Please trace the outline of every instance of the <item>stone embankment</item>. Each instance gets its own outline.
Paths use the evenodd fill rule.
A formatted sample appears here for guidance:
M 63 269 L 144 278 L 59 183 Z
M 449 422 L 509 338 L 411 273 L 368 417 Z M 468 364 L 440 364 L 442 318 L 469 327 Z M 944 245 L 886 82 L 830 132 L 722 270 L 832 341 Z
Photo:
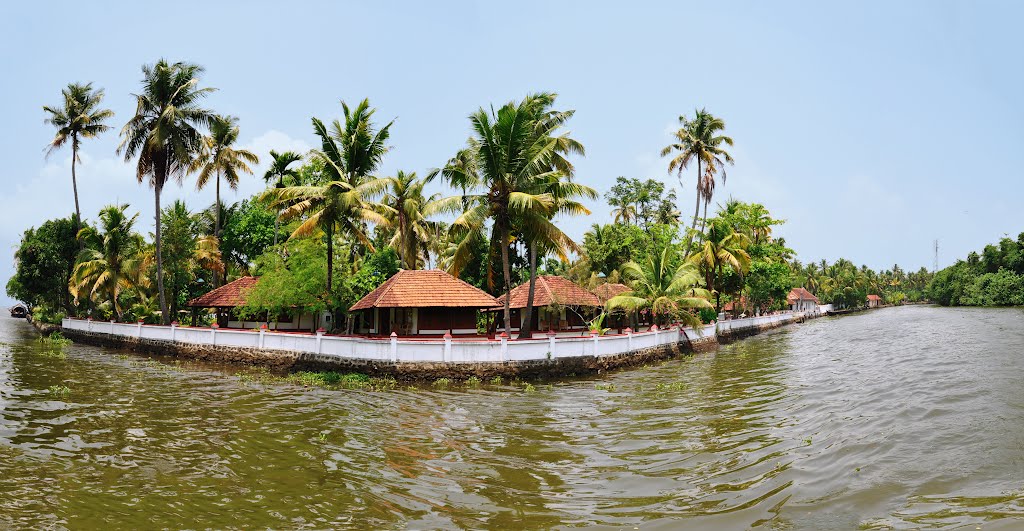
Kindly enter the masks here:
M 808 318 L 804 314 L 785 313 L 780 315 L 723 321 L 697 330 L 675 327 L 638 333 L 584 337 L 554 337 L 526 340 L 444 339 L 375 339 L 239 330 L 222 330 L 206 328 L 166 327 L 65 319 L 62 334 L 76 342 L 125 350 L 141 354 L 154 354 L 212 362 L 266 367 L 279 372 L 307 370 L 357 372 L 373 376 L 390 376 L 402 380 L 462 379 L 474 376 L 484 379 L 496 376 L 524 378 L 578 376 L 643 365 L 682 356 L 689 353 L 713 350 L 722 344 Z

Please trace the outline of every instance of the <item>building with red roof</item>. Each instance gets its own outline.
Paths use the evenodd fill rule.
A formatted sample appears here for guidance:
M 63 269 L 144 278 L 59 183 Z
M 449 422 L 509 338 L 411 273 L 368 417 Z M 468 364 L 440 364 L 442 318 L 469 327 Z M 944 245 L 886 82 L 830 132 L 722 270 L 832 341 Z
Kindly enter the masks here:
M 399 335 L 441 335 L 449 331 L 453 334 L 473 334 L 477 333 L 476 320 L 477 310 L 493 308 L 499 303 L 493 296 L 443 271 L 437 270 L 401 270 L 351 307 L 349 311 L 358 313 L 355 330 L 359 334 L 378 335 L 390 335 L 393 331 Z
M 543 330 L 573 330 L 587 328 L 586 318 L 595 313 L 596 309 L 604 305 L 598 296 L 563 277 L 552 275 L 540 275 L 536 277 L 532 318 L 534 331 Z M 527 306 L 529 291 L 529 282 L 525 282 L 511 290 L 508 295 L 511 309 L 511 329 L 518 330 L 521 323 L 521 314 Z M 497 301 L 494 311 L 498 312 L 499 319 L 503 318 L 504 301 L 506 296 L 502 295 Z
M 246 293 L 258 283 L 260 277 L 244 276 L 189 301 L 188 306 L 192 308 L 194 325 L 198 311 L 205 309 L 214 309 L 218 326 L 225 328 L 254 328 L 265 322 L 269 328 L 275 330 L 314 330 L 320 326 L 330 328 L 331 312 L 325 312 L 318 316 L 308 313 L 295 312 L 281 315 L 263 315 L 261 319 L 245 320 L 238 315 L 236 308 L 246 304 Z
M 875 308 L 880 307 L 882 303 L 882 299 L 880 296 L 873 294 L 868 294 L 867 297 L 867 304 L 869 308 Z
M 610 299 L 627 292 L 631 291 L 630 287 L 620 283 L 606 283 L 598 286 L 592 291 L 598 298 L 602 305 L 603 304 L 607 303 Z
M 820 303 L 819 299 L 806 289 L 802 287 L 797 287 L 792 289 L 787 298 L 787 303 L 791 311 L 810 312 L 816 312 Z

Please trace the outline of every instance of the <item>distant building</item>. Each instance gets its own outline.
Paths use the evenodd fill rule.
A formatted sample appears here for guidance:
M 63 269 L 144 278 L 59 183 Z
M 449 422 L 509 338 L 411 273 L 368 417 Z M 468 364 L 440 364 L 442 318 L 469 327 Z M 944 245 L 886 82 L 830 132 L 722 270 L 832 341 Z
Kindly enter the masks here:
M 876 308 L 881 306 L 882 300 L 880 296 L 873 294 L 869 294 L 867 297 L 867 304 L 869 308 Z
M 802 312 L 817 312 L 820 303 L 819 299 L 806 289 L 802 287 L 798 287 L 792 289 L 787 298 L 787 302 L 790 310 Z

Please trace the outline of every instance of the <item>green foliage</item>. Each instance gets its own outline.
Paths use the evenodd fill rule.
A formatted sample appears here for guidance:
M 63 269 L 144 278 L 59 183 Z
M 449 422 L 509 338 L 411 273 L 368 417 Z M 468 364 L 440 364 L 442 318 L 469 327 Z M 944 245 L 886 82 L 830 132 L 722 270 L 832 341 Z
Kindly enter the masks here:
M 41 336 L 38 341 L 48 347 L 62 348 L 73 343 L 70 339 L 66 338 L 58 331 L 46 336 Z
M 224 222 L 220 245 L 220 249 L 223 261 L 234 266 L 242 273 L 248 272 L 257 259 L 275 243 L 275 213 L 257 199 L 246 199 L 234 205 Z
M 257 317 L 266 312 L 272 317 L 293 312 L 307 312 L 318 313 L 333 306 L 332 302 L 325 290 L 326 278 L 326 250 L 322 242 L 311 239 L 299 239 L 286 243 L 287 259 L 275 252 L 264 253 L 257 261 L 256 271 L 261 280 L 246 293 L 246 305 L 238 308 L 240 315 L 247 317 Z
M 1015 240 L 1003 237 L 997 245 L 986 245 L 980 254 L 971 252 L 966 261 L 962 260 L 938 272 L 928 288 L 928 295 L 934 302 L 943 305 L 986 306 L 1012 306 L 1024 305 L 1024 232 Z
M 656 224 L 678 224 L 680 214 L 675 205 L 676 197 L 674 188 L 665 195 L 665 184 L 659 180 L 649 179 L 644 181 L 634 178 L 628 178 L 620 176 L 616 178 L 616 183 L 605 195 L 605 199 L 610 206 L 616 207 L 614 213 L 617 222 L 621 222 L 626 225 L 632 224 L 646 229 Z
M 617 223 L 604 225 L 595 225 L 584 235 L 583 250 L 589 261 L 591 271 L 608 276 L 620 269 L 623 264 L 630 261 L 642 261 L 649 256 L 653 249 L 661 249 L 668 245 L 676 247 L 670 252 L 674 256 L 682 252 L 673 241 L 677 234 L 675 226 L 655 224 L 645 230 L 639 226 Z
M 753 262 L 745 279 L 747 287 L 746 291 L 749 301 L 756 307 L 760 308 L 764 311 L 770 311 L 780 309 L 786 304 L 786 298 L 793 285 L 793 276 L 790 267 L 782 262 L 770 262 L 762 260 L 758 260 Z
M 32 311 L 32 317 L 34 321 L 42 323 L 55 324 L 60 324 L 66 315 L 61 310 L 53 310 L 47 305 L 41 305 L 33 308 Z
M 346 296 L 338 302 L 346 309 L 376 288 L 386 280 L 399 271 L 399 259 L 395 250 L 390 247 L 384 247 L 370 254 L 364 261 L 356 273 L 344 279 L 342 292 Z
M 6 288 L 8 295 L 23 302 L 30 307 L 46 306 L 49 313 L 61 309 L 68 313 L 73 310 L 68 287 L 78 251 L 78 245 L 76 239 L 76 224 L 73 217 L 48 220 L 37 228 L 31 228 L 25 231 L 18 247 L 15 251 L 15 273 L 8 281 Z

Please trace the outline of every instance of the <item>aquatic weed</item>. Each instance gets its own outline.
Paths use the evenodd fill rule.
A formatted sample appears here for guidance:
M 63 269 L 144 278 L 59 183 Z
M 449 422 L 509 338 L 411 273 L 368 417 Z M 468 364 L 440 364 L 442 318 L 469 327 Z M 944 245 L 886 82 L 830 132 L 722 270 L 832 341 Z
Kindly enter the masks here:
M 478 388 L 481 384 L 481 379 L 476 376 L 472 376 L 466 380 L 466 386 L 470 388 Z
M 523 389 L 525 393 L 532 393 L 536 392 L 536 390 L 535 386 L 530 383 L 526 383 Z
M 499 375 L 493 377 L 490 381 L 491 385 L 502 385 L 503 381 L 502 377 Z
M 47 346 L 56 347 L 64 347 L 73 343 L 71 340 L 65 337 L 59 332 L 54 332 L 48 336 L 42 336 L 39 338 L 39 342 Z
M 615 392 L 616 388 L 617 387 L 613 384 L 607 384 L 599 383 L 595 385 L 595 390 L 604 390 L 610 392 Z
M 444 377 L 435 380 L 432 385 L 437 388 L 447 388 L 451 383 L 451 379 Z
M 49 393 L 62 396 L 66 396 L 71 392 L 70 388 L 64 385 L 51 385 L 48 389 Z

